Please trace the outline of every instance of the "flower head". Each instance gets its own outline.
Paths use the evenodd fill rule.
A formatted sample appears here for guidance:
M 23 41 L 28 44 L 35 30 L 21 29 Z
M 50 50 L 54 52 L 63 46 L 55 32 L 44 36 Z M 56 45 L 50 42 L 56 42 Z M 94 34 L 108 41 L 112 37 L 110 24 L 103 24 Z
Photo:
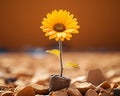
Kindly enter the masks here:
M 76 18 L 73 18 L 73 14 L 70 14 L 70 12 L 65 10 L 55 10 L 50 13 L 48 13 L 46 18 L 43 18 L 42 25 L 40 28 L 44 31 L 42 32 L 45 32 L 45 36 L 49 36 L 49 39 L 55 39 L 57 41 L 59 40 L 64 41 L 64 39 L 70 40 L 71 36 L 72 38 L 72 33 L 79 33 L 78 30 L 80 26 L 77 25 L 78 23 Z

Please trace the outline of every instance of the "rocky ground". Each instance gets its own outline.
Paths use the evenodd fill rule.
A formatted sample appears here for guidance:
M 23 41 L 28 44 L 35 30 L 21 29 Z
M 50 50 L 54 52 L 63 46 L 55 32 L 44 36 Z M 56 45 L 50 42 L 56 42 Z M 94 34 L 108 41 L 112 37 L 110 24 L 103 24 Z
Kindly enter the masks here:
M 58 74 L 59 76 L 60 66 L 59 61 L 57 57 L 52 55 L 42 53 L 36 54 L 32 53 L 13 53 L 1 54 L 0 57 L 0 96 L 120 96 L 120 52 L 63 52 L 63 56 L 64 70 L 63 76 L 71 79 L 70 87 L 55 91 L 49 91 L 49 80 L 51 75 L 54 74 Z M 79 68 L 74 68 L 66 66 L 64 65 L 68 62 L 73 62 L 79 65 Z

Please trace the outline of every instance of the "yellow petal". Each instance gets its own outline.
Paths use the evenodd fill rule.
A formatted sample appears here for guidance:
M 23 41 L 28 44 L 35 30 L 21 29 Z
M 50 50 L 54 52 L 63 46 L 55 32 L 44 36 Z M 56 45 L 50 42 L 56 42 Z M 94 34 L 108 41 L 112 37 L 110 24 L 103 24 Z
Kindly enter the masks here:
M 75 29 L 67 29 L 63 32 L 69 33 L 72 33 Z
M 79 31 L 77 30 L 75 30 L 70 33 L 79 33 Z
M 66 33 L 64 32 L 60 33 L 63 35 L 61 36 L 65 38 L 66 37 Z
M 62 37 L 60 36 L 62 36 L 60 32 L 58 34 L 57 32 L 57 37 L 60 38 Z
M 53 31 L 50 31 L 49 33 L 48 31 L 48 35 L 52 35 L 57 32 Z
M 56 36 L 55 40 L 57 41 L 61 39 Z
M 67 37 L 71 37 L 73 36 L 69 33 L 67 33 Z
M 42 30 L 44 31 L 42 32 L 47 32 L 52 31 L 52 29 L 46 28 Z
M 72 22 L 67 25 L 66 26 L 67 29 L 71 28 L 75 28 L 77 24 L 77 22 Z
M 56 33 L 54 34 L 49 36 L 49 40 L 50 39 L 56 38 Z
M 69 13 L 66 18 L 66 20 L 64 24 L 67 25 L 72 21 L 74 15 L 73 14 L 69 15 Z
M 60 41 L 64 41 L 64 38 L 63 37 L 59 38 L 62 40 Z

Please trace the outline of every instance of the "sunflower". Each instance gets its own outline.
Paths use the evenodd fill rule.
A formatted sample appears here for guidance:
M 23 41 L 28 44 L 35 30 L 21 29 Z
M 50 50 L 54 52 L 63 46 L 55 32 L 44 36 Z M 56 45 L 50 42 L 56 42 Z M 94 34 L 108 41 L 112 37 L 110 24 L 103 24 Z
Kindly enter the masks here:
M 40 28 L 44 31 L 42 32 L 45 32 L 45 36 L 49 36 L 49 39 L 55 39 L 57 41 L 59 40 L 64 41 L 64 39 L 69 40 L 70 40 L 71 36 L 72 38 L 72 32 L 73 34 L 75 33 L 79 33 L 78 30 L 80 26 L 77 25 L 78 23 L 76 18 L 72 18 L 75 16 L 72 14 L 69 13 L 71 12 L 64 10 L 55 10 L 50 13 L 48 13 L 46 18 L 43 18 L 42 25 Z

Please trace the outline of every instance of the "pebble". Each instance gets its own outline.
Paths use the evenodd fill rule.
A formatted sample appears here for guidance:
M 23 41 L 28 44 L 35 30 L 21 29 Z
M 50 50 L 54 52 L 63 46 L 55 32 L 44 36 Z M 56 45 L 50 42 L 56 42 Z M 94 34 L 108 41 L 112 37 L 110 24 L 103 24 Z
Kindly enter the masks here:
M 104 82 L 97 86 L 98 87 L 103 87 L 101 88 L 105 89 L 111 88 L 110 82 L 106 81 L 104 81 Z
M 79 83 L 78 82 L 74 84 L 74 87 L 78 89 L 80 92 L 84 94 L 88 89 L 95 89 L 95 86 L 90 83 L 87 82 Z
M 13 83 L 18 79 L 14 77 L 9 77 L 11 78 L 6 78 L 5 81 L 6 84 Z
M 107 92 L 107 90 L 106 90 L 101 87 L 96 87 L 96 89 L 95 89 L 97 93 L 103 92 Z
M 114 93 L 113 92 L 114 89 L 119 87 L 120 86 L 116 83 L 111 83 L 111 88 L 110 92 Z
M 0 91 L 8 91 L 9 89 L 7 86 L 3 85 L 1 86 L 0 87 Z
M 116 88 L 119 86 L 117 83 L 111 83 L 111 89 Z
M 68 88 L 67 92 L 68 96 L 82 96 L 81 92 L 77 89 L 75 88 Z
M 49 79 L 44 79 L 46 80 L 39 80 L 35 83 L 37 84 L 47 86 L 49 85 Z
M 96 70 L 92 70 L 88 72 L 87 81 L 88 82 L 89 82 L 97 86 L 98 85 L 105 81 L 106 81 L 106 79 L 101 70 L 99 69 L 94 69 Z
M 33 86 L 18 86 L 15 90 L 15 96 L 35 96 L 35 93 L 33 88 L 31 87 Z
M 109 96 L 107 95 L 103 95 L 105 94 L 109 94 L 110 95 L 113 91 L 114 88 L 118 87 L 118 84 L 113 83 L 111 84 L 110 82 L 106 81 L 102 83 L 96 87 L 96 91 L 100 93 L 98 94 L 101 94 L 101 96 Z
M 67 90 L 61 89 L 63 90 L 55 91 L 52 92 L 48 95 L 51 96 L 70 96 L 67 94 Z
M 95 90 L 91 89 L 89 89 L 85 94 L 85 96 L 98 96 L 97 92 Z
M 38 69 L 40 70 L 37 69 L 30 81 L 31 84 L 36 83 L 42 85 L 46 85 L 46 82 L 48 85 L 49 79 L 48 71 L 47 71 L 43 69 L 44 70 Z M 44 74 L 44 75 L 43 76 L 43 74 Z
M 114 92 L 114 96 L 120 96 L 120 88 L 116 88 L 112 91 Z
M 49 91 L 56 91 L 62 89 L 67 88 L 71 85 L 70 84 L 71 79 L 64 77 L 62 77 L 58 75 L 51 75 L 49 83 Z
M 6 91 L 2 93 L 1 96 L 13 96 L 13 92 L 11 91 Z
M 105 93 L 99 93 L 99 96 L 112 96 L 108 93 L 104 92 Z M 120 96 L 119 94 L 118 96 Z
M 48 94 L 50 92 L 47 90 L 49 90 L 48 86 L 45 86 L 37 84 L 31 84 L 31 85 L 35 92 L 35 94 L 41 94 L 39 95 Z

